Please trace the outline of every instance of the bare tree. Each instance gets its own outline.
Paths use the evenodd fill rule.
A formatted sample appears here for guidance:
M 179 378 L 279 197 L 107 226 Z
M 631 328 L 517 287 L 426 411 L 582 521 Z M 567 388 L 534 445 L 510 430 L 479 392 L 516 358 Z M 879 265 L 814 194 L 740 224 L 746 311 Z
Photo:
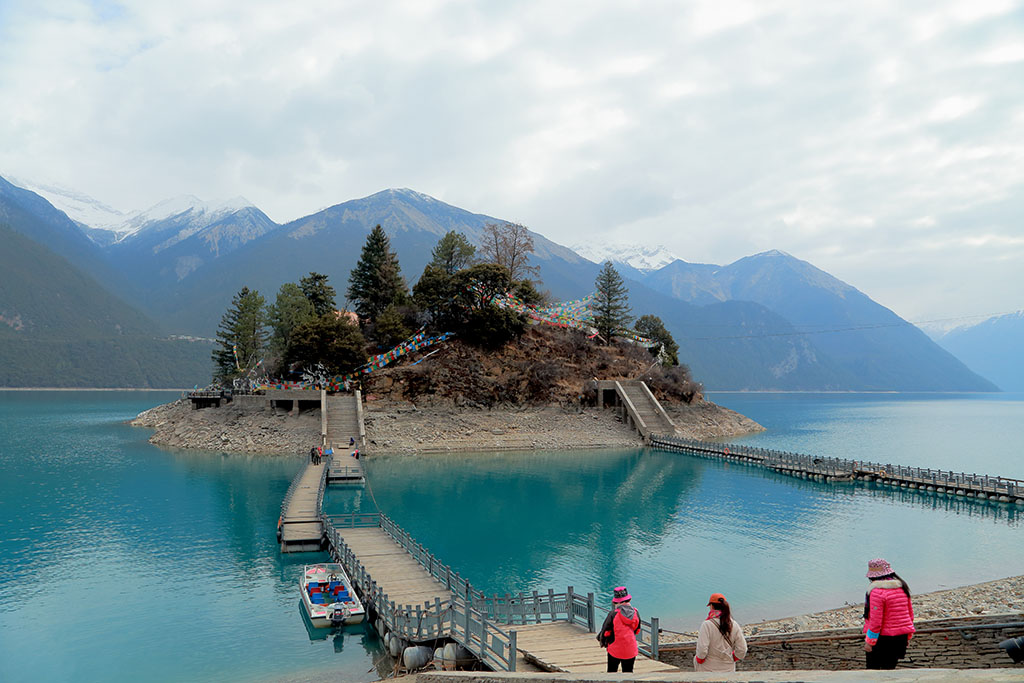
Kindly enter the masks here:
M 526 226 L 506 222 L 501 225 L 490 223 L 484 226 L 480 249 L 481 254 L 484 261 L 504 266 L 509 271 L 512 281 L 528 280 L 539 275 L 539 267 L 528 263 L 530 255 L 534 253 L 534 243 Z

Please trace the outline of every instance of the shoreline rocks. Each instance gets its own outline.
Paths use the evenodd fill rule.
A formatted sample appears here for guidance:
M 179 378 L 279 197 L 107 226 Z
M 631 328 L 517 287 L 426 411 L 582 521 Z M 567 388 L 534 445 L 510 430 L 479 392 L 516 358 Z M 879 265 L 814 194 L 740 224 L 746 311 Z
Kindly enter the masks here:
M 996 580 L 926 593 L 911 595 L 916 621 L 1017 612 L 1024 612 L 1024 576 L 1016 576 Z M 863 626 L 863 604 L 856 604 L 814 613 L 794 616 L 743 625 L 745 635 L 769 635 L 848 628 Z M 663 642 L 689 642 L 696 639 L 697 631 L 680 633 L 663 633 Z
M 366 402 L 364 411 L 368 454 L 539 449 L 554 450 L 642 447 L 642 438 L 611 409 L 583 408 L 566 409 L 559 406 L 513 406 L 502 408 L 461 408 L 449 405 L 418 406 L 411 403 L 379 400 Z M 318 409 L 290 415 L 264 407 L 244 407 L 231 403 L 195 411 L 188 400 L 181 399 L 140 413 L 130 424 L 155 430 L 149 441 L 156 445 L 179 448 L 248 453 L 305 454 L 311 446 L 320 443 L 320 414 Z M 724 438 L 764 430 L 759 424 L 737 413 L 705 400 L 689 405 L 666 407 L 680 434 L 692 438 Z

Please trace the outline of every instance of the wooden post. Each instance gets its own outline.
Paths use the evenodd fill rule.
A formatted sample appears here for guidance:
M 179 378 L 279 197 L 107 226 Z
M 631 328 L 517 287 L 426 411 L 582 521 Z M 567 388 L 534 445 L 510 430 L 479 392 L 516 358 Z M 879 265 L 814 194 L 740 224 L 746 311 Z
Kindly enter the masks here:
M 651 647 L 652 659 L 658 660 L 659 650 L 659 634 L 660 630 L 659 623 L 659 619 L 655 617 L 651 617 Z
M 566 602 L 568 617 L 568 622 L 571 624 L 575 623 L 574 606 L 574 586 L 568 586 L 566 593 Z

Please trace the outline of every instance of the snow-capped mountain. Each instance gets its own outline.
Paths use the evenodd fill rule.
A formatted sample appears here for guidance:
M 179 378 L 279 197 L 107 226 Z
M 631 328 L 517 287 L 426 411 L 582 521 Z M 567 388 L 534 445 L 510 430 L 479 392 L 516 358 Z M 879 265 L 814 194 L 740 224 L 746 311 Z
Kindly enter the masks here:
M 581 256 L 595 263 L 602 263 L 608 260 L 617 263 L 623 263 L 643 272 L 647 272 L 659 269 L 680 258 L 661 245 L 615 244 L 599 244 L 589 243 L 576 245 L 571 248 Z
M 36 193 L 44 198 L 74 221 L 87 227 L 113 230 L 126 220 L 126 214 L 82 192 L 53 183 L 45 183 L 22 179 L 9 178 L 13 184 Z
M 168 219 L 174 219 L 173 226 L 176 233 L 174 242 L 180 241 L 227 216 L 254 205 L 242 196 L 230 199 L 211 202 L 205 202 L 192 195 L 181 195 L 161 202 L 146 210 L 133 213 L 119 225 L 113 228 L 123 239 L 156 226 L 166 227 Z

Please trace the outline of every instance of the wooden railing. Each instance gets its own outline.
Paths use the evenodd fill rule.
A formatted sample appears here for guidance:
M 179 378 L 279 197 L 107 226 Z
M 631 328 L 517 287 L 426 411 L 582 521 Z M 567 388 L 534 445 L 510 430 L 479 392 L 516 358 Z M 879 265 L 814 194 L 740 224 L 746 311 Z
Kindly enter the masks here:
M 782 471 L 791 471 L 830 477 L 868 477 L 927 487 L 938 487 L 993 496 L 1004 496 L 1011 500 L 1024 500 L 1024 480 L 998 476 L 972 474 L 927 468 L 913 467 L 868 461 L 809 455 L 734 444 L 725 444 L 661 435 L 651 435 L 651 447 L 677 450 L 724 459 L 754 463 Z
M 515 671 L 516 637 L 514 629 L 505 630 L 500 627 L 559 621 L 585 625 L 589 632 L 595 632 L 601 625 L 597 620 L 594 594 L 579 595 L 571 586 L 564 592 L 547 591 L 487 596 L 441 561 L 384 513 L 348 513 L 322 516 L 330 548 L 336 560 L 343 564 L 366 601 L 370 602 L 388 629 L 407 640 L 420 642 L 448 635 L 461 643 L 479 659 L 500 670 Z M 343 539 L 340 529 L 379 527 L 388 534 L 452 594 L 452 598 L 419 605 L 399 605 L 390 600 L 369 574 Z M 642 654 L 657 659 L 659 626 L 657 618 L 642 622 L 637 640 Z

